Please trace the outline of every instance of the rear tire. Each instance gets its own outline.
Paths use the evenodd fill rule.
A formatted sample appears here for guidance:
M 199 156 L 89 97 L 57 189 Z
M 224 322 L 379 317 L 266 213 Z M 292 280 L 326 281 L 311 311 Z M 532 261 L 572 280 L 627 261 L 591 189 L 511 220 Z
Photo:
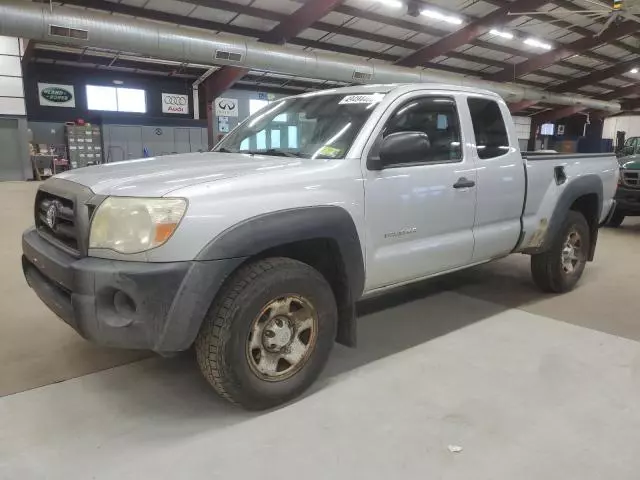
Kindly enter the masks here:
M 320 273 L 308 265 L 288 258 L 267 258 L 249 264 L 239 269 L 227 282 L 212 305 L 195 342 L 197 360 L 204 377 L 222 397 L 249 410 L 261 410 L 277 406 L 298 396 L 314 382 L 326 364 L 336 336 L 337 310 L 331 287 Z
M 590 232 L 588 224 L 585 218 L 581 213 L 570 210 L 561 228 L 549 249 L 543 253 L 532 255 L 531 260 L 531 269 L 533 280 L 542 291 L 553 293 L 562 293 L 572 290 L 580 278 L 586 265 L 590 244 Z
M 606 224 L 606 226 L 614 228 L 616 228 L 620 227 L 623 222 L 625 218 L 624 214 L 620 212 L 614 211 L 614 213 Z

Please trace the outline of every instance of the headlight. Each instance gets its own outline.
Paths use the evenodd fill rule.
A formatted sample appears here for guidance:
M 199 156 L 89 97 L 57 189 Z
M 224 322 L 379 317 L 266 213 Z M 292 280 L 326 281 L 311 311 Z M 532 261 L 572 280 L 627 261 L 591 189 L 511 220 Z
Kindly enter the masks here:
M 176 198 L 146 198 L 124 197 L 108 197 L 98 208 L 94 215 L 91 223 L 89 248 L 97 248 L 108 249 L 127 254 L 142 252 L 164 244 L 171 236 L 176 229 L 186 210 L 187 204 L 186 199 Z

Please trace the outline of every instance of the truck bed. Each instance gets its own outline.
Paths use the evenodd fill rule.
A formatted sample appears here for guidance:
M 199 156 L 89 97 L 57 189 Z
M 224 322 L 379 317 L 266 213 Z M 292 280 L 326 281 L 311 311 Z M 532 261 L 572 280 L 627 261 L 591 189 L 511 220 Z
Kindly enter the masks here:
M 583 153 L 571 154 L 537 152 L 522 152 L 527 176 L 527 188 L 522 220 L 523 232 L 523 240 L 520 244 L 522 248 L 535 247 L 538 238 L 542 238 L 556 206 L 563 192 L 576 180 L 588 176 L 598 176 L 602 182 L 602 210 L 600 214 L 600 221 L 604 220 L 612 205 L 617 183 L 619 168 L 615 153 L 605 153 L 587 154 Z

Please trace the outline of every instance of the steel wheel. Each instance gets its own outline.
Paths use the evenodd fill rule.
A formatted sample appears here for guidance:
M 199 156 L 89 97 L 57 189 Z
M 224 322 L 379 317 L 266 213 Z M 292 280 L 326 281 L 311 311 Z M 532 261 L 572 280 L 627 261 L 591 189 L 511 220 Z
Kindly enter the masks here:
M 582 245 L 582 240 L 581 236 L 577 230 L 572 229 L 567 236 L 561 252 L 561 262 L 563 270 L 566 274 L 573 274 L 579 266 L 584 260 L 584 255 Z
M 289 295 L 270 301 L 261 311 L 253 323 L 247 341 L 247 359 L 254 374 L 265 381 L 279 381 L 289 378 L 297 373 L 304 365 L 315 347 L 318 331 L 318 316 L 315 308 L 306 298 L 296 295 Z

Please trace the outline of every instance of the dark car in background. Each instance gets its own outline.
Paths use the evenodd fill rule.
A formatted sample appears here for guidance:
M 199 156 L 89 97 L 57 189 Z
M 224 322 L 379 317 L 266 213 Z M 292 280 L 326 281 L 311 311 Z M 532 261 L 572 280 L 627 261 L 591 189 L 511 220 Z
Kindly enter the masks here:
M 640 154 L 634 153 L 627 156 L 623 156 L 618 159 L 620 166 L 620 175 L 615 198 L 616 202 L 615 211 L 607 223 L 608 226 L 615 227 L 619 227 L 627 216 L 640 216 Z M 633 149 L 637 152 L 637 145 L 640 145 L 640 137 L 630 137 L 625 144 L 625 148 Z

